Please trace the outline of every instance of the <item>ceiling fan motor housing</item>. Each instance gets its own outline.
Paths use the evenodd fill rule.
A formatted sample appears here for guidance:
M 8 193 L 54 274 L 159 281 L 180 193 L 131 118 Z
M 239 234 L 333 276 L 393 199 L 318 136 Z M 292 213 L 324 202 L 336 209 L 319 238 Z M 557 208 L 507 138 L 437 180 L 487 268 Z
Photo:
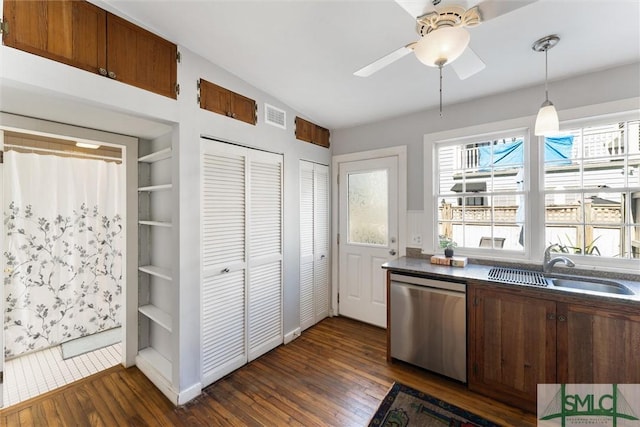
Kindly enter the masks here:
M 421 16 L 416 19 L 417 23 L 416 30 L 423 38 L 427 34 L 439 28 L 446 27 L 473 27 L 480 24 L 481 18 L 479 10 L 477 6 L 467 10 L 463 7 L 459 6 L 447 6 Z

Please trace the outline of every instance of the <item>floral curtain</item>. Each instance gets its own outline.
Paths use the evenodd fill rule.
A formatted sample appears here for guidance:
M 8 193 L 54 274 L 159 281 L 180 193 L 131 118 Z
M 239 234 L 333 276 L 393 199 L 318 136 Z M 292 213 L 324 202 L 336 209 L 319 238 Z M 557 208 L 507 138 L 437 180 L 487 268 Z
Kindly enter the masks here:
M 5 155 L 4 193 L 5 273 L 4 285 L 5 311 L 4 315 L 5 357 L 9 358 L 63 343 L 72 339 L 120 326 L 123 264 L 122 249 L 124 244 L 123 220 L 120 214 L 123 203 L 120 187 L 123 181 L 123 166 L 112 162 L 8 151 Z

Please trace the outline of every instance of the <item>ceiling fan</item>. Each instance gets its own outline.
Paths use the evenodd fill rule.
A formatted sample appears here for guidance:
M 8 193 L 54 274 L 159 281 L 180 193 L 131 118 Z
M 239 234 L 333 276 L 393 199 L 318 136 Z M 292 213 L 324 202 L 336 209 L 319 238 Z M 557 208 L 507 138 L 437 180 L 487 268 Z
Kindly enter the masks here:
M 442 0 L 394 0 L 416 20 L 416 30 L 420 37 L 417 41 L 408 44 L 390 53 L 355 72 L 354 76 L 367 77 L 414 51 L 420 61 L 429 66 L 441 68 L 449 63 L 461 79 L 465 79 L 477 73 L 485 68 L 485 64 L 468 45 L 471 36 L 464 28 L 469 28 L 534 2 L 538 0 L 485 0 L 480 2 L 472 0 L 466 1 L 468 7 L 457 5 L 447 5 L 439 6 Z

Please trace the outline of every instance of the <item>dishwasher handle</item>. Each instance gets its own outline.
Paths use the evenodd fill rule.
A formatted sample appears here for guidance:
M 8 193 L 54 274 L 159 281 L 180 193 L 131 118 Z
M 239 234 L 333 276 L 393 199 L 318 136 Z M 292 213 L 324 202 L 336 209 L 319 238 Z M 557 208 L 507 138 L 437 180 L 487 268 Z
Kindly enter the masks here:
M 391 284 L 397 287 L 413 290 L 417 292 L 426 292 L 439 294 L 449 296 L 463 298 L 465 297 L 465 292 L 451 290 L 439 288 L 424 286 L 414 285 L 406 283 L 392 281 Z

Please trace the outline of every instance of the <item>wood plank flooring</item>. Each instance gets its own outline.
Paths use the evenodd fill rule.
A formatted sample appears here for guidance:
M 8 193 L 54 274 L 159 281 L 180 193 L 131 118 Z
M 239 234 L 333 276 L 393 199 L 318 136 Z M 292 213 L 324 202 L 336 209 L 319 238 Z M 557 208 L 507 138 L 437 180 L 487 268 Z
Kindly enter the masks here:
M 200 396 L 183 407 L 175 408 L 146 378 L 137 368 L 115 367 L 36 398 L 0 411 L 0 426 L 227 426 L 231 425 L 268 426 L 290 425 L 299 426 L 366 426 L 393 382 L 398 381 L 447 401 L 505 426 L 535 426 L 537 417 L 468 391 L 465 386 L 400 362 L 387 365 L 385 345 L 386 335 L 384 330 L 341 317 L 326 319 L 303 333 L 301 337 L 286 346 L 282 346 L 206 388 Z

